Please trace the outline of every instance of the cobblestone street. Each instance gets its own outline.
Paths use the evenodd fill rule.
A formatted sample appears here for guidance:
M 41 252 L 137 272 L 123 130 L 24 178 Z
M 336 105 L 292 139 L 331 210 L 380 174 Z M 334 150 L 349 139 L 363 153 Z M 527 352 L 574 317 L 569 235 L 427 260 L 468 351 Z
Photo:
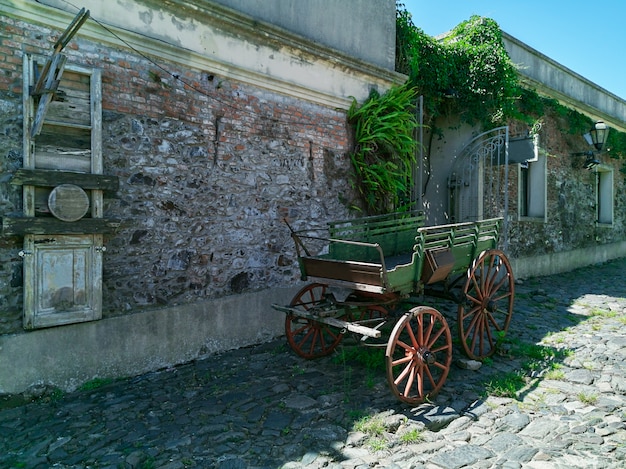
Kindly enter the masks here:
M 455 363 L 442 390 L 433 401 L 412 409 L 395 400 L 387 387 L 384 368 L 364 362 L 361 348 L 346 341 L 333 356 L 308 362 L 296 356 L 282 340 L 224 353 L 179 367 L 112 382 L 94 382 L 73 393 L 48 392 L 30 404 L 5 399 L 0 410 L 0 466 L 10 468 L 83 468 L 87 467 L 128 468 L 378 468 L 623 468 L 626 464 L 626 259 L 622 259 L 564 274 L 522 281 L 516 288 L 515 311 L 503 353 L 485 361 L 477 371 L 458 367 L 462 354 L 455 349 Z M 455 305 L 426 297 L 425 303 L 444 312 L 454 330 Z

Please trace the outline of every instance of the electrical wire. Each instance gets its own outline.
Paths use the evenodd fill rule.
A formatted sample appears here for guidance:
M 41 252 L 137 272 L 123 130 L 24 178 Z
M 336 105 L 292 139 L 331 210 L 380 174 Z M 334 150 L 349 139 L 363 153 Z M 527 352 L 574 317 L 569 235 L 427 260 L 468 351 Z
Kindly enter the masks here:
M 182 83 L 185 90 L 189 89 L 219 103 L 223 106 L 227 107 L 235 111 L 244 113 L 254 117 L 259 117 L 259 113 L 250 110 L 243 107 L 237 106 L 208 93 L 204 90 L 197 87 L 180 76 L 180 74 L 175 73 L 158 63 L 148 55 L 137 49 L 131 44 L 116 33 L 107 26 L 90 14 L 88 18 L 92 20 L 110 35 L 115 38 L 136 54 L 153 65 L 164 73 L 172 77 L 173 79 Z M 307 122 L 303 121 L 283 120 L 274 116 L 267 116 L 265 119 L 286 124 L 293 125 L 310 126 L 314 124 L 313 121 Z M 80 8 L 68 0 L 61 0 L 61 1 L 80 12 Z

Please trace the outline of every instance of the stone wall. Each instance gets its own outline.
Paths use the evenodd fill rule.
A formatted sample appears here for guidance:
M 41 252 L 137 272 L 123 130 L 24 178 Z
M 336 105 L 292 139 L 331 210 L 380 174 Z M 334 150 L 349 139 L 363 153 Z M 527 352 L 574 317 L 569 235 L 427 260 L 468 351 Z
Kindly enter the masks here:
M 70 63 L 103 69 L 103 148 L 105 173 L 118 176 L 121 184 L 117 194 L 105 194 L 105 216 L 123 220 L 118 232 L 105 239 L 103 302 L 104 317 L 125 314 L 141 308 L 192 303 L 200 300 L 293 284 L 299 278 L 294 246 L 283 219 L 287 217 L 294 226 L 323 226 L 328 219 L 347 217 L 347 202 L 352 197 L 347 182 L 349 140 L 345 112 L 256 88 L 208 72 L 189 68 L 185 70 L 161 60 L 156 63 L 139 54 L 79 39 L 66 49 Z M 0 168 L 5 176 L 21 166 L 22 153 L 21 64 L 23 53 L 49 54 L 55 31 L 0 16 L 3 35 L 0 39 L 0 133 Z M 0 239 L 0 334 L 20 331 L 22 287 L 20 250 L 21 238 Z M 0 185 L 0 213 L 21 212 L 21 188 L 8 185 L 5 178 Z M 178 70 L 174 77 L 167 70 Z
M 510 196 L 510 213 L 512 217 L 509 235 L 511 256 L 516 258 L 535 257 L 590 249 L 590 252 L 598 246 L 620 243 L 626 239 L 624 228 L 626 221 L 626 196 L 624 175 L 620 170 L 622 162 L 605 153 L 598 156 L 604 166 L 613 168 L 614 206 L 614 220 L 612 226 L 604 226 L 597 223 L 596 204 L 596 172 L 584 169 L 582 165 L 585 156 L 572 156 L 573 153 L 586 151 L 589 147 L 581 135 L 569 133 L 567 119 L 552 112 L 542 118 L 543 123 L 540 133 L 540 151 L 547 155 L 547 218 L 545 222 L 537 221 L 517 220 L 517 193 L 514 189 L 517 183 L 516 170 L 513 173 Z M 515 124 L 511 127 L 515 132 Z

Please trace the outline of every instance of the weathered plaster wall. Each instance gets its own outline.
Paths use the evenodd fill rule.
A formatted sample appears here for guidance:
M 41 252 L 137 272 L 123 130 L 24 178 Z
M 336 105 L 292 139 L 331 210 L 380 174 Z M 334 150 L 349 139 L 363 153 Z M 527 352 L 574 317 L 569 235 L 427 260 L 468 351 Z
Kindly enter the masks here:
M 348 215 L 341 197 L 351 197 L 345 177 L 349 167 L 347 125 L 344 112 L 238 83 L 231 79 L 188 68 L 184 73 L 185 84 L 164 75 L 159 66 L 136 54 L 81 40 L 69 52 L 71 62 L 102 68 L 103 83 L 103 148 L 105 173 L 120 177 L 120 192 L 106 199 L 106 216 L 123 220 L 119 231 L 105 240 L 104 285 L 104 315 L 108 316 L 133 311 L 139 307 L 172 305 L 248 291 L 293 284 L 298 278 L 293 244 L 283 218 L 287 217 L 297 226 L 322 224 L 327 220 Z M 4 113 L 3 168 L 9 173 L 21 164 L 21 70 L 19 66 L 9 74 L 2 100 Z M 21 239 L 5 240 L 7 263 L 3 265 L 4 304 L 11 319 L 3 332 L 17 332 L 21 292 L 21 261 L 16 255 Z M 24 33 L 20 47 L 6 49 L 13 58 L 29 51 L 45 53 L 54 32 L 6 19 L 6 30 L 15 34 Z M 3 183 L 2 211 L 20 211 L 20 188 Z
M 342 51 L 350 55 L 391 70 L 395 67 L 395 0 L 307 0 L 215 0 L 216 2 L 246 13 L 255 18 L 276 25 L 306 37 L 316 42 Z M 361 34 L 366 29 L 367 34 Z
M 548 57 L 508 34 L 503 33 L 504 44 L 512 62 L 518 66 L 519 73 L 527 85 L 535 89 L 541 94 L 557 100 L 563 104 L 595 119 L 602 119 L 609 125 L 622 131 L 626 131 L 626 98 L 617 96 Z
M 363 54 L 354 56 L 344 49 L 330 48 L 323 42 L 314 42 L 311 38 L 257 19 L 210 1 L 194 2 L 183 0 L 137 0 L 121 2 L 103 2 L 99 0 L 83 0 L 79 6 L 87 8 L 99 23 L 91 20 L 81 27 L 80 36 L 98 43 L 120 48 L 120 39 L 143 53 L 161 58 L 176 65 L 171 72 L 182 75 L 188 67 L 231 78 L 243 83 L 333 107 L 348 107 L 352 96 L 359 100 L 366 98 L 372 86 L 385 90 L 391 82 L 403 82 L 405 78 L 388 66 L 384 67 L 362 58 Z M 391 18 L 383 19 L 371 24 L 366 22 L 369 16 L 391 14 L 395 29 L 395 10 L 379 10 L 377 3 L 360 4 L 364 8 L 352 18 L 353 28 L 342 29 L 341 35 L 350 36 L 359 47 L 378 49 L 377 55 L 389 54 L 387 60 L 395 61 L 395 35 L 390 36 L 394 44 L 391 48 L 374 43 L 371 37 L 382 36 Z M 63 0 L 0 0 L 0 4 L 10 12 L 36 23 L 44 20 L 60 29 L 64 29 L 77 9 Z M 342 18 L 348 4 L 338 2 L 323 15 L 335 15 Z M 307 21 L 317 21 L 317 16 L 306 16 Z M 104 28 L 112 30 L 116 37 Z

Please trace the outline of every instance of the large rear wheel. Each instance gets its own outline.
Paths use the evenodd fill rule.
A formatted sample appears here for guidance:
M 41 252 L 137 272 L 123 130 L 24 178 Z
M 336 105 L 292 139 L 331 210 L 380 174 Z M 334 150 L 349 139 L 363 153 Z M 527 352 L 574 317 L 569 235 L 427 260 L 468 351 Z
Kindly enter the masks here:
M 493 355 L 506 334 L 512 317 L 514 298 L 514 280 L 510 263 L 503 252 L 495 249 L 485 251 L 476 259 L 468 270 L 467 278 L 463 290 L 464 301 L 460 302 L 458 308 L 458 320 L 459 338 L 467 356 L 473 359 L 480 360 Z

